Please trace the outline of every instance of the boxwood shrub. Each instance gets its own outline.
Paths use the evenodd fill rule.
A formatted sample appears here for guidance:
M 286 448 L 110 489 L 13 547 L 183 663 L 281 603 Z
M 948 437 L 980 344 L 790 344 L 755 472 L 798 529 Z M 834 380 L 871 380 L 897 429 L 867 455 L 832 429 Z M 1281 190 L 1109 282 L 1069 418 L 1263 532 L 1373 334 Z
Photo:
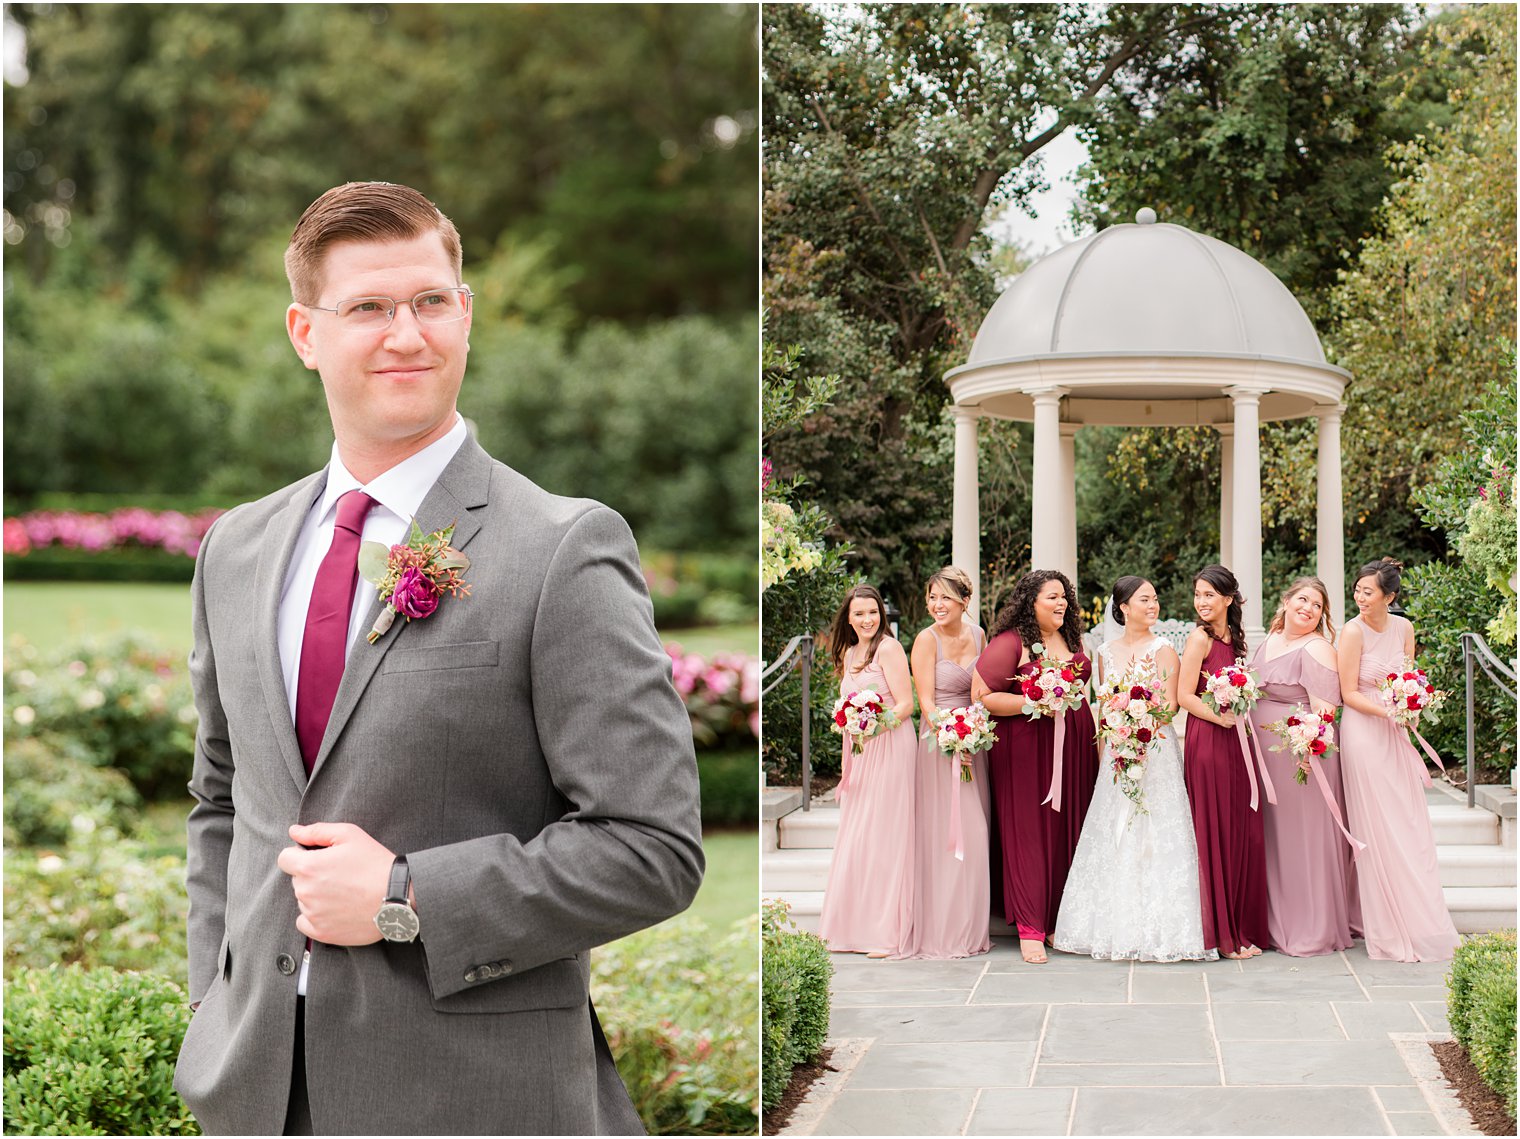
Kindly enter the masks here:
M 200 1129 L 172 1086 L 175 1062 L 190 1016 L 186 993 L 176 983 L 155 974 L 54 966 L 20 970 L 4 988 L 4 1129 L 7 1134 L 54 1135 L 199 1135 Z
M 53 847 L 66 845 L 77 832 L 109 826 L 124 834 L 132 832 L 141 800 L 128 778 L 117 769 L 93 766 L 65 747 L 35 739 L 22 739 L 4 749 L 4 842 L 6 847 L 31 846 Z
M 1463 1047 L 1484 1081 L 1503 1098 L 1511 1118 L 1516 1117 L 1516 1073 L 1517 951 L 1516 930 L 1508 929 L 1466 938 L 1454 955 L 1448 977 L 1448 1018 L 1454 1036 Z
M 834 968 L 826 945 L 817 935 L 796 929 L 787 916 L 789 907 L 783 901 L 766 902 L 762 944 L 762 1106 L 773 1107 L 783 1095 L 795 1065 L 814 1059 L 821 1051 L 828 1034 L 831 982 Z

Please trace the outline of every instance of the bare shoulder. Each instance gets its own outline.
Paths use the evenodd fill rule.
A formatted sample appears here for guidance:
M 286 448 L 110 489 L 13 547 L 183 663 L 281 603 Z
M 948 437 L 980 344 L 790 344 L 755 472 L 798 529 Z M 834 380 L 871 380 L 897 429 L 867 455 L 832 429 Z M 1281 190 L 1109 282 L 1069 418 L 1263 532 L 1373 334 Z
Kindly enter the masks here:
M 1206 655 L 1212 639 L 1207 631 L 1201 626 L 1197 626 L 1188 634 L 1184 647 L 1184 652 L 1192 652 L 1196 651 L 1202 655 Z
M 877 650 L 878 660 L 883 662 L 894 661 L 906 662 L 907 654 L 900 642 L 891 636 L 884 636 Z
M 1336 663 L 1336 654 L 1334 646 L 1326 637 L 1315 637 L 1308 642 L 1305 650 L 1314 661 L 1328 668 L 1334 668 Z

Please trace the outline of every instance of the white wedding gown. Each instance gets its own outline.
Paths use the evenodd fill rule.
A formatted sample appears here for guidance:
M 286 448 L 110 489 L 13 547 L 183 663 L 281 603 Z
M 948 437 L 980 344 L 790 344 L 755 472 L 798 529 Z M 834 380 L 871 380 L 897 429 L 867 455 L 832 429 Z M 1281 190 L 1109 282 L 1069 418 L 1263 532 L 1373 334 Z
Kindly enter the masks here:
M 1101 749 L 1098 780 L 1066 882 L 1052 943 L 1057 950 L 1105 959 L 1162 962 L 1217 959 L 1217 951 L 1204 949 L 1201 921 L 1198 859 L 1191 812 L 1184 782 L 1181 751 L 1173 727 L 1168 725 L 1147 758 L 1141 785 L 1148 814 L 1139 814 L 1114 782 L 1108 749 Z M 1105 678 L 1128 666 L 1126 659 L 1115 660 L 1114 641 L 1100 648 Z M 1151 656 L 1167 642 L 1157 636 L 1136 651 L 1135 659 Z

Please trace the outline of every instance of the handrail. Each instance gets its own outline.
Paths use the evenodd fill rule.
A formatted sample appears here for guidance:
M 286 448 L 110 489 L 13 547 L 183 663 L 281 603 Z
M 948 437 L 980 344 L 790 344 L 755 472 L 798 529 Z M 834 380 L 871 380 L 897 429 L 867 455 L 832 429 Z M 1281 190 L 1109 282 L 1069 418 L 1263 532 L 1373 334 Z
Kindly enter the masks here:
M 1465 680 L 1467 804 L 1470 809 L 1475 803 L 1474 659 L 1498 688 L 1512 699 L 1516 699 L 1516 692 L 1504 684 L 1494 673 L 1496 668 L 1506 676 L 1512 684 L 1516 682 L 1516 673 L 1493 654 L 1485 639 L 1478 633 L 1463 632 L 1460 639 L 1462 644 Z
M 761 697 L 775 688 L 795 669 L 800 669 L 802 674 L 801 740 L 803 812 L 810 811 L 811 758 L 810 753 L 811 702 L 810 690 L 814 643 L 812 634 L 803 634 L 790 639 L 778 660 L 762 668 L 762 685 L 766 677 L 777 674 L 770 684 L 762 687 Z

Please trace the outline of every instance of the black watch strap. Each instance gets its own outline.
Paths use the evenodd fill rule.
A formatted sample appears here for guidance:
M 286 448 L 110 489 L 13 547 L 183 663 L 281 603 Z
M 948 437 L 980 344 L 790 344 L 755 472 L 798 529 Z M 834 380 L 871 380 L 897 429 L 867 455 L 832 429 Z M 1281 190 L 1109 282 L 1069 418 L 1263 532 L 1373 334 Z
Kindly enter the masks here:
M 384 902 L 409 905 L 408 891 L 411 878 L 406 855 L 397 855 L 393 863 L 390 874 L 387 895 Z

